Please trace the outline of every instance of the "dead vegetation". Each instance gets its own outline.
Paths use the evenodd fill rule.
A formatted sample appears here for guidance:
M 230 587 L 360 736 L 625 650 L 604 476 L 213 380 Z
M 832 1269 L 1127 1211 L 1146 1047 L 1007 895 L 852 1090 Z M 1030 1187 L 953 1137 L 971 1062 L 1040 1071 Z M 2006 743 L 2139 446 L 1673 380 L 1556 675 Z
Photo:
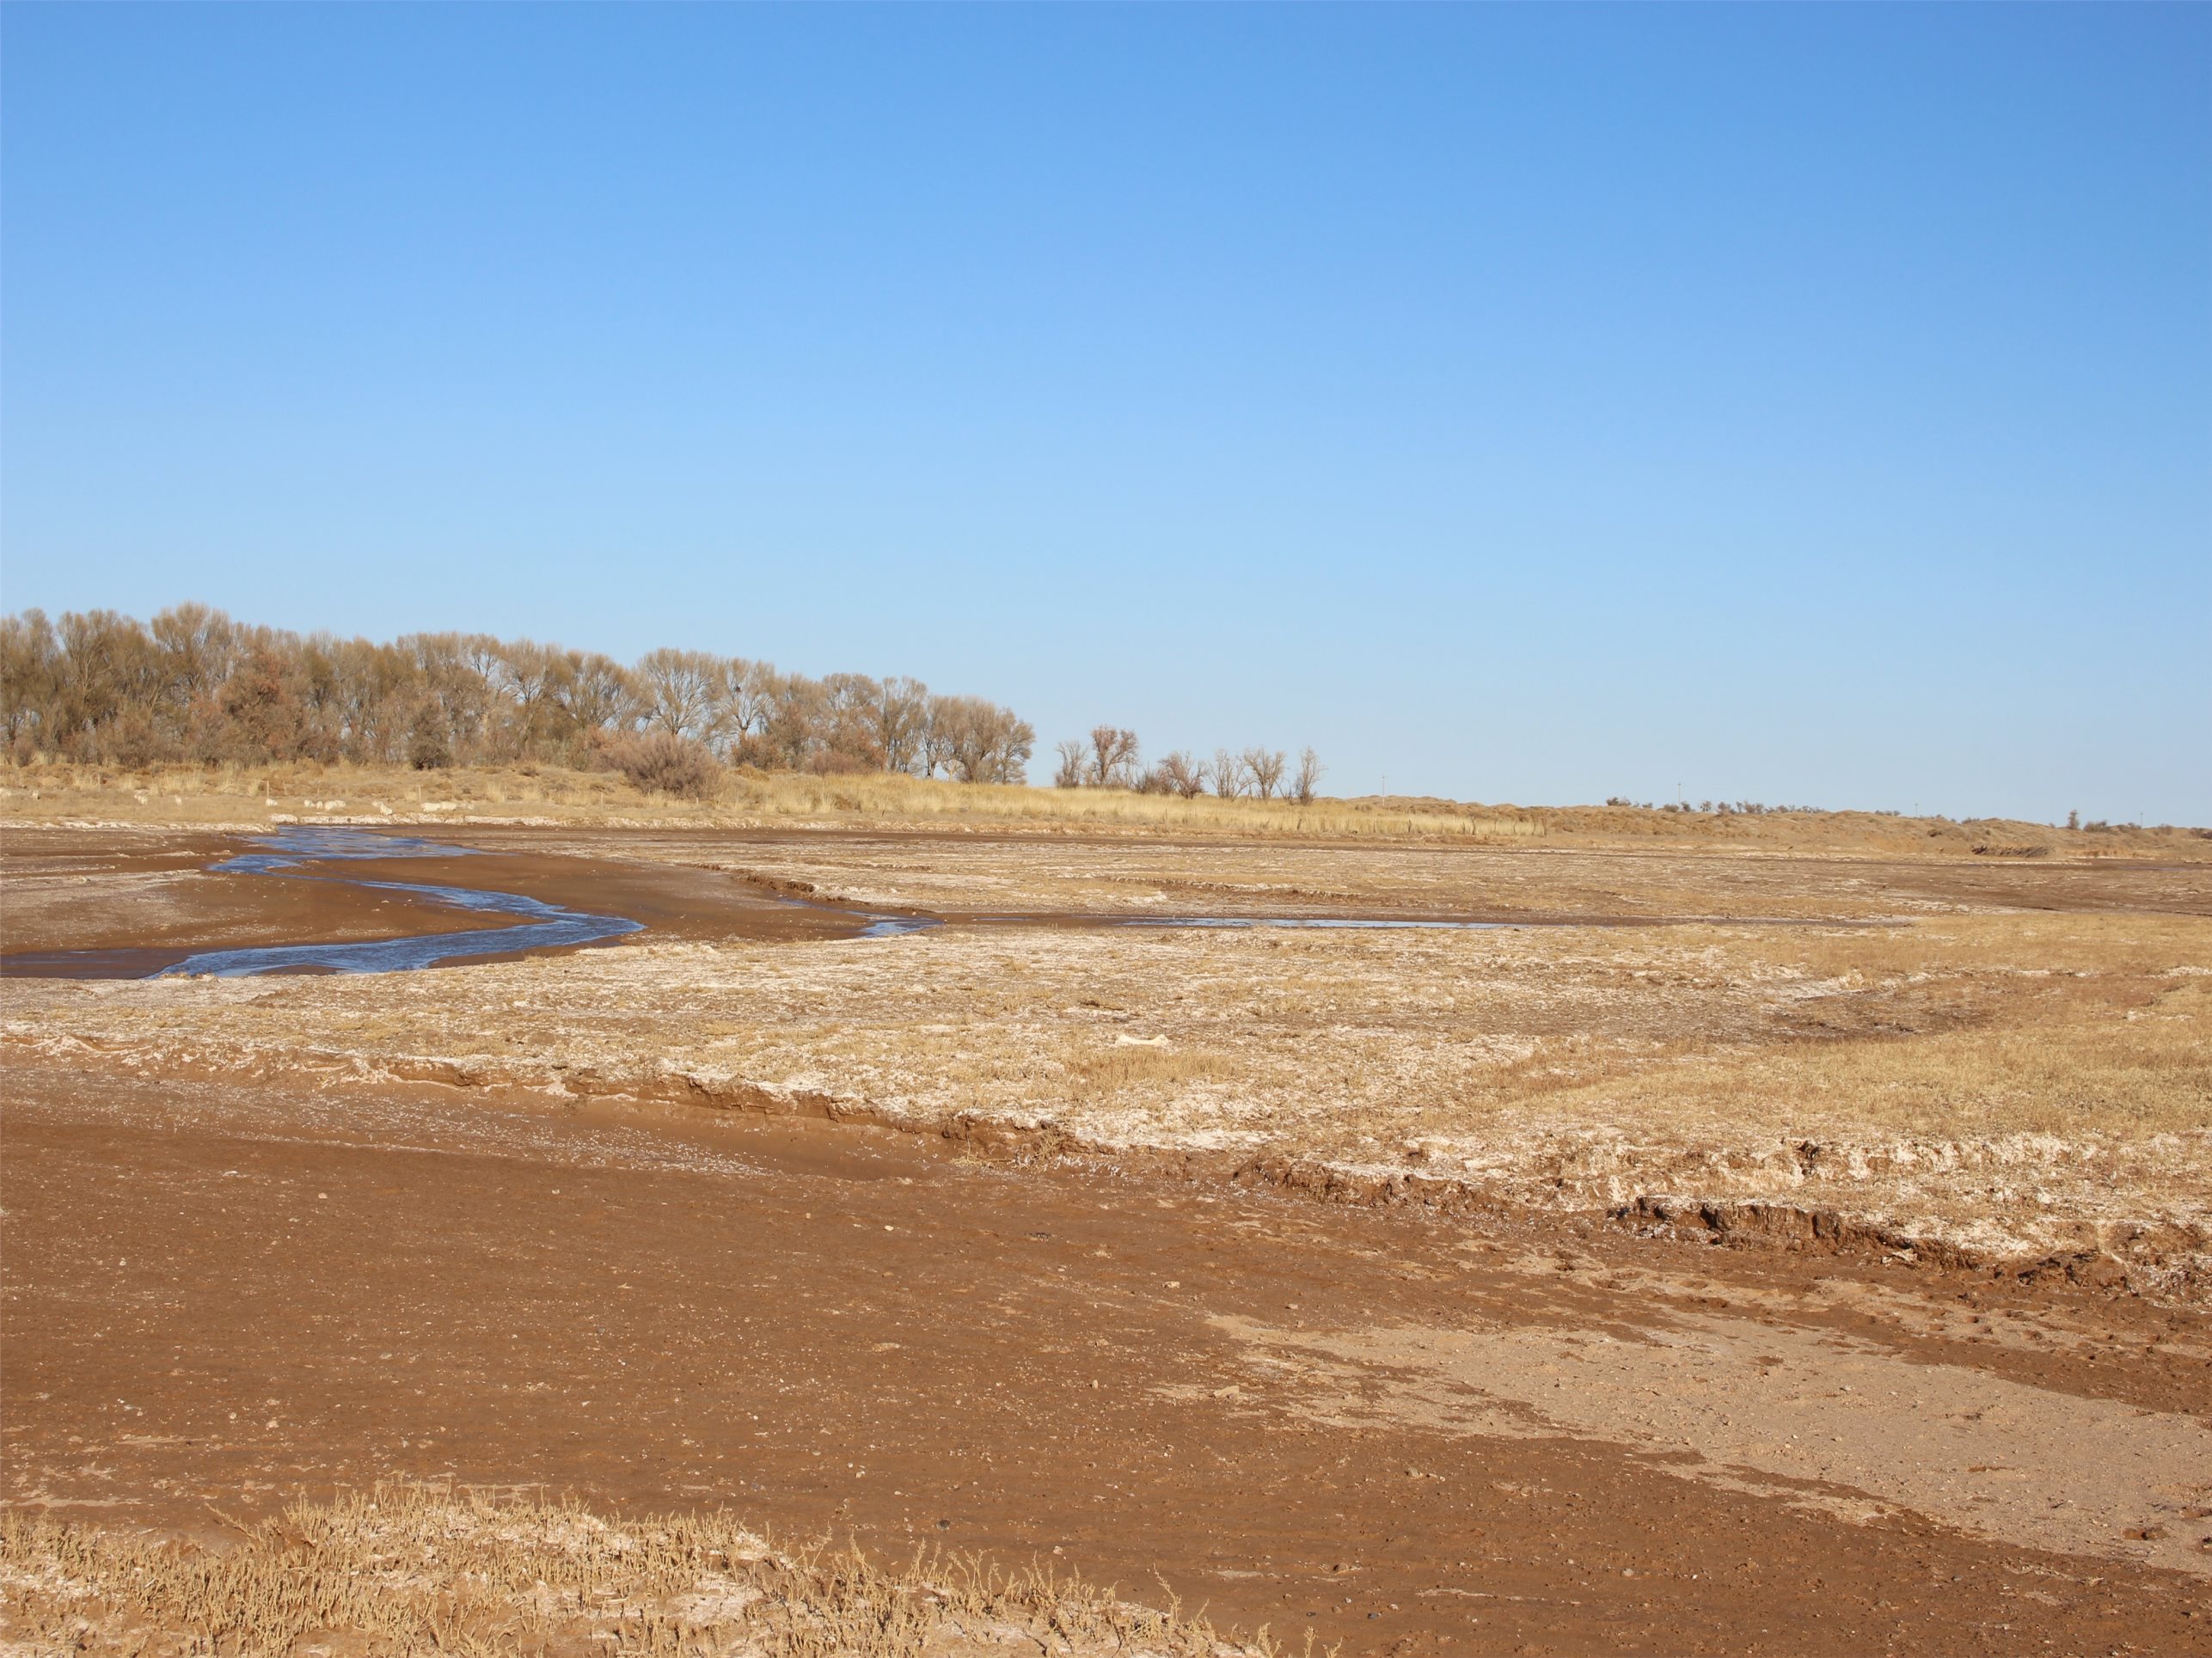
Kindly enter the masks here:
M 2050 860 L 2003 866 L 1935 855 L 1895 860 L 1816 849 L 1806 853 L 1667 845 L 1575 844 L 1565 836 L 1437 841 L 1200 838 L 1191 835 L 1075 836 L 945 832 L 914 836 L 871 824 L 834 835 L 747 835 L 683 828 L 605 836 L 542 829 L 469 830 L 474 845 L 663 862 L 777 883 L 873 908 L 959 915 L 1112 916 L 1128 920 L 1187 916 L 1445 916 L 1498 921 L 1577 920 L 1886 921 L 1995 910 L 2101 911 L 2119 908 L 2193 915 L 2212 914 L 2212 862 Z
M 5 1041 L 36 1053 L 169 1072 L 428 1081 L 577 1098 L 624 1096 L 855 1118 L 914 1130 L 1298 1185 L 1353 1199 L 1662 1218 L 1798 1215 L 1857 1229 L 1884 1247 L 2016 1264 L 2090 1261 L 2148 1291 L 2193 1294 L 2212 1270 L 2212 902 L 2199 866 L 2027 866 L 1475 848 L 778 836 L 741 841 L 695 830 L 622 837 L 536 831 L 477 837 L 484 843 L 693 866 L 699 882 L 751 882 L 873 906 L 975 909 L 1020 920 L 847 943 L 665 943 L 398 977 L 68 984 L 16 979 L 0 990 Z M 1345 911 L 1721 918 L 1671 924 L 1363 933 L 1036 925 L 1060 909 L 1133 917 Z M 22 904 L 87 900 L 73 887 L 17 890 Z
M 729 829 L 775 824 L 849 825 L 1139 836 L 1162 834 L 1230 840 L 1400 841 L 1464 846 L 1621 847 L 2014 860 L 2155 857 L 2212 866 L 2212 835 L 2197 829 L 2095 824 L 2077 830 L 1998 819 L 1917 818 L 1872 811 L 1674 810 L 1629 805 L 1533 807 L 1394 796 L 1332 798 L 1312 794 L 1320 768 L 1309 756 L 1300 783 L 1266 799 L 1248 792 L 1140 791 L 1116 786 L 1055 788 L 867 772 L 825 774 L 735 766 L 721 783 L 693 798 L 660 787 L 655 777 L 526 761 L 439 769 L 308 761 L 260 764 L 103 766 L 42 761 L 9 769 L 0 792 L 0 820 L 249 828 L 290 817 L 365 823 L 523 823 L 542 826 Z
M 1203 1051 L 1174 1051 L 1165 1037 L 1145 1039 L 1121 1037 L 1105 1049 L 1080 1051 L 1064 1062 L 1068 1076 L 1078 1093 L 1112 1093 L 1127 1090 L 1192 1083 L 1235 1074 L 1235 1062 L 1222 1055 Z
M 28 1654 L 252 1655 L 581 1654 L 606 1650 L 773 1658 L 984 1658 L 1011 1653 L 1159 1655 L 1159 1658 L 1265 1658 L 1274 1651 L 1265 1637 L 1231 1643 L 1199 1616 L 1147 1609 L 1083 1580 L 1038 1565 L 1011 1570 L 975 1556 L 928 1551 L 900 1565 L 821 1544 L 780 1549 L 722 1512 L 612 1520 L 570 1504 L 459 1496 L 416 1486 L 387 1486 L 323 1503 L 303 1503 L 209 1542 L 75 1526 L 12 1510 L 0 1514 L 0 1649 Z
M 724 787 L 726 773 L 722 764 L 702 743 L 665 731 L 623 734 L 608 744 L 604 754 L 608 764 L 641 793 L 663 795 L 683 800 L 710 800 L 719 796 Z
M 2205 1276 L 2212 1235 L 2212 925 L 2193 917 L 1965 915 L 1878 930 L 1681 928 L 1369 933 L 948 929 L 905 939 L 806 945 L 670 944 L 391 977 L 6 985 L 6 1041 L 48 1055 L 126 1064 L 143 1072 L 426 1080 L 579 1098 L 612 1095 L 848 1117 L 969 1139 L 1051 1147 L 1313 1185 L 1367 1201 L 1474 1201 L 1564 1213 L 1634 1212 L 1649 1199 L 1835 1211 L 1902 1243 L 2002 1261 L 2111 1256 L 2145 1289 L 2180 1292 Z

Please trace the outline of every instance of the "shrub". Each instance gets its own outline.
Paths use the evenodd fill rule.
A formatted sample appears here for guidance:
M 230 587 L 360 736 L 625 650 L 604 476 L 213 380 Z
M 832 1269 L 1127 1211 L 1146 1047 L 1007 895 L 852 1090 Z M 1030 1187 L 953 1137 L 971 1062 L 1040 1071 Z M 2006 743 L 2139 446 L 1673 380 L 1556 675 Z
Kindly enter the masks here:
M 725 781 L 724 768 L 709 750 L 695 741 L 665 732 L 623 735 L 606 746 L 604 762 L 641 791 L 656 792 L 683 798 L 705 800 L 720 794 Z
M 407 754 L 410 765 L 416 770 L 444 769 L 451 766 L 453 758 L 444 721 L 434 710 L 425 709 L 413 723 L 409 735 Z

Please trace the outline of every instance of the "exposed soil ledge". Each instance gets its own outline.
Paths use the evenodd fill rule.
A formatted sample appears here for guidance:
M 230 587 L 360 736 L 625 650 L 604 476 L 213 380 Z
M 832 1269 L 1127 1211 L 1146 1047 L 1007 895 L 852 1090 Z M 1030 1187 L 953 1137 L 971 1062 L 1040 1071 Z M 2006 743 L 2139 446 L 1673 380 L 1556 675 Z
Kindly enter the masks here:
M 1257 1158 L 1235 1165 L 1229 1178 L 1239 1184 L 1265 1184 L 1321 1201 L 1361 1206 L 1410 1206 L 1444 1214 L 1479 1213 L 1599 1220 L 1643 1235 L 1700 1239 L 1726 1245 L 1889 1258 L 1920 1270 L 2011 1278 L 2031 1283 L 2052 1278 L 2163 1301 L 2198 1301 L 2212 1291 L 2212 1227 L 2166 1217 L 2118 1225 L 2078 1223 L 2079 1247 L 2044 1251 L 1991 1249 L 1866 1213 L 1784 1201 L 1645 1193 L 1603 1208 L 1538 1203 L 1474 1179 L 1377 1173 L 1330 1164 L 1284 1158 Z
M 1915 1224 L 1872 1210 L 1779 1199 L 1659 1190 L 1624 1191 L 1637 1172 L 1617 1161 L 1604 1183 L 1618 1196 L 1597 1202 L 1584 1184 L 1538 1170 L 1500 1166 L 1480 1172 L 1364 1166 L 1250 1147 L 1110 1141 L 1081 1135 L 1052 1120 L 970 1112 L 925 1115 L 894 1104 L 659 1064 L 618 1074 L 585 1067 L 481 1056 L 367 1056 L 340 1050 L 242 1043 L 218 1053 L 205 1048 L 3 1032 L 0 1046 L 114 1064 L 142 1074 L 419 1086 L 572 1101 L 618 1099 L 870 1126 L 940 1140 L 975 1155 L 1017 1163 L 1053 1159 L 1198 1184 L 1264 1188 L 1321 1202 L 1547 1223 L 1603 1224 L 1645 1236 L 1702 1239 L 1718 1245 L 1883 1258 L 1922 1271 L 2067 1283 L 2167 1303 L 2212 1300 L 2212 1227 L 2189 1216 L 2158 1213 L 2120 1221 L 2037 1217 L 2035 1239 L 1998 1219 Z M 1817 1154 L 1833 1165 L 1886 1156 L 1887 1148 L 1823 1142 Z M 1728 1159 L 1678 1147 L 1660 1173 L 1679 1179 L 1685 1160 L 1726 1168 Z

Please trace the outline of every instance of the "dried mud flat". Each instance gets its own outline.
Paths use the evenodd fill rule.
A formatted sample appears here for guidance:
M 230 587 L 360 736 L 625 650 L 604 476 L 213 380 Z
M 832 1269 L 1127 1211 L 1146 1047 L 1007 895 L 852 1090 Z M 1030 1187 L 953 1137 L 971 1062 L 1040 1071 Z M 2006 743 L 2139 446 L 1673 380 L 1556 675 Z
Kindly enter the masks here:
M 219 1539 L 223 1523 L 389 1480 L 580 1497 L 613 1520 L 718 1508 L 778 1537 L 846 1536 L 883 1559 L 930 1544 L 1080 1571 L 1135 1600 L 1204 1606 L 1219 1630 L 1364 1651 L 2195 1650 L 2212 1611 L 2212 1335 L 2203 1314 L 2206 884 L 2203 873 L 1542 853 L 988 845 L 967 837 L 479 835 L 507 881 L 665 894 L 669 926 L 614 948 L 389 977 L 5 985 L 6 1501 L 76 1526 Z M 180 937 L 224 905 L 229 944 L 303 935 L 212 878 L 136 878 L 177 848 L 157 834 L 9 831 L 9 935 L 121 945 L 157 907 Z M 1670 919 L 1669 925 L 1416 934 L 1135 931 L 1097 921 L 1158 910 Z M 0 1551 L 13 1635 L 36 1650 L 132 1628 L 16 1533 Z M 874 941 L 760 895 L 796 890 L 951 918 L 930 933 Z M 710 1622 L 693 1637 L 704 1649 L 798 1649 L 819 1636 Z M 981 1624 L 936 1620 L 901 1649 L 953 1650 Z
M 2113 1283 L 2150 1295 L 2199 1299 L 2212 1279 L 2212 864 L 2010 866 L 1807 857 L 1156 843 L 919 835 L 478 832 L 452 835 L 477 856 L 393 862 L 408 878 L 499 884 L 647 921 L 623 945 L 420 976 L 8 984 L 0 1038 L 16 1049 L 164 1074 L 430 1080 L 575 1098 L 615 1094 L 875 1123 L 1021 1151 L 1074 1151 L 1351 1201 L 1609 1216 L 1620 1224 Z M 9 945 L 126 945 L 201 930 L 234 945 L 395 925 L 345 886 L 201 874 L 205 844 L 146 832 L 15 829 L 0 840 L 11 873 Z M 1172 918 L 1482 919 L 1496 930 L 1351 932 L 1163 927 Z M 943 926 L 900 939 L 854 940 L 867 911 L 941 917 Z

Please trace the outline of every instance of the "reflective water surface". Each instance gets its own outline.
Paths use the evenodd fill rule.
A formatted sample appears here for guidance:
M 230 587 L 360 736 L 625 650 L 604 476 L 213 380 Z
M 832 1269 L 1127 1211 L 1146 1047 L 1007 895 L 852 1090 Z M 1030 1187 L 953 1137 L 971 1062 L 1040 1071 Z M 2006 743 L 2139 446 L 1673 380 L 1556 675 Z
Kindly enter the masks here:
M 518 893 L 309 872 L 309 868 L 359 860 L 475 857 L 479 849 L 405 835 L 343 826 L 291 826 L 254 837 L 253 847 L 210 866 L 212 872 L 334 884 L 383 892 L 491 917 L 512 918 L 502 925 L 382 939 L 299 943 L 201 951 L 175 961 L 151 951 L 98 950 L 16 952 L 7 961 L 9 972 L 90 977 L 245 976 L 291 970 L 368 974 L 418 970 L 452 963 L 598 943 L 644 931 L 645 923 L 621 915 L 581 911 Z M 1155 929 L 1490 930 L 1533 923 L 1444 918 L 1101 915 L 1051 916 L 1051 924 Z M 779 893 L 775 902 L 858 922 L 855 939 L 883 939 L 914 934 L 944 925 L 941 917 L 866 911 Z M 1026 925 L 1048 917 L 985 915 L 966 918 L 971 925 Z
M 481 914 L 522 917 L 513 925 L 376 940 L 260 946 L 198 952 L 162 970 L 156 976 L 209 975 L 227 977 L 290 970 L 375 973 L 414 970 L 461 959 L 589 944 L 641 931 L 644 924 L 625 917 L 577 911 L 518 894 L 442 885 L 301 874 L 299 866 L 352 860 L 473 856 L 474 849 L 416 838 L 343 828 L 299 827 L 256 839 L 262 850 L 242 853 L 212 866 L 216 872 L 337 882 Z

